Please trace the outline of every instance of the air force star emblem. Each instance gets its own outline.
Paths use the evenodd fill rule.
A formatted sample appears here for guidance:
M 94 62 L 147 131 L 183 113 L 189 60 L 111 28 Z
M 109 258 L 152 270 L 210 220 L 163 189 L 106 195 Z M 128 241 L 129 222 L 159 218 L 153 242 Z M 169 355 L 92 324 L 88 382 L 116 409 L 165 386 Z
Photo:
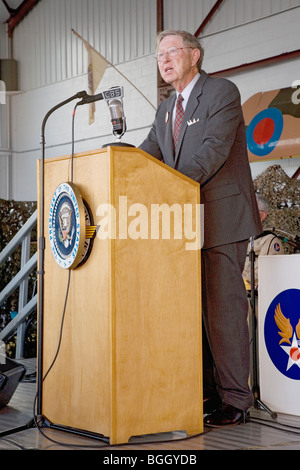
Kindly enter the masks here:
M 300 334 L 300 317 L 294 331 L 289 318 L 286 318 L 283 314 L 279 303 L 275 310 L 275 314 L 274 318 L 277 325 L 280 331 L 278 333 L 283 338 L 279 341 L 279 345 L 286 343 L 291 346 L 281 346 L 282 348 L 289 357 L 287 366 L 287 370 L 295 364 L 300 368 L 300 352 L 299 348 L 300 340 L 299 342 Z
M 280 372 L 286 376 L 295 380 L 300 380 L 300 289 L 288 289 L 277 295 L 268 308 L 265 319 L 264 330 L 265 343 L 269 356 L 273 363 Z

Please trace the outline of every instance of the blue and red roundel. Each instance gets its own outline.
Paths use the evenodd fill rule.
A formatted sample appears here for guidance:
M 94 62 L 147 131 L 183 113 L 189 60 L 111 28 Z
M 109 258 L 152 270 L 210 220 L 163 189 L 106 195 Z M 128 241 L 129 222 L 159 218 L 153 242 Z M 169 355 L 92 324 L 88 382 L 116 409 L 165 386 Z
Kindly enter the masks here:
M 247 137 L 247 143 L 249 151 L 258 156 L 265 156 L 272 152 L 280 139 L 283 128 L 283 123 L 284 123 L 282 114 L 280 110 L 276 108 L 267 108 L 256 115 L 251 121 L 247 129 L 246 135 Z

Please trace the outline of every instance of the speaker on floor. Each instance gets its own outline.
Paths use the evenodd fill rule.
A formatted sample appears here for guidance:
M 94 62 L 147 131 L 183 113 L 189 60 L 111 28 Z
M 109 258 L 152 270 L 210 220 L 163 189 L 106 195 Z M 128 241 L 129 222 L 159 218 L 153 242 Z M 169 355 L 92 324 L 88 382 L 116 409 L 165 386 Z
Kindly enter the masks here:
M 0 355 L 0 409 L 4 407 L 8 404 L 16 389 L 19 383 L 23 378 L 26 372 L 26 368 L 22 365 L 4 356 Z

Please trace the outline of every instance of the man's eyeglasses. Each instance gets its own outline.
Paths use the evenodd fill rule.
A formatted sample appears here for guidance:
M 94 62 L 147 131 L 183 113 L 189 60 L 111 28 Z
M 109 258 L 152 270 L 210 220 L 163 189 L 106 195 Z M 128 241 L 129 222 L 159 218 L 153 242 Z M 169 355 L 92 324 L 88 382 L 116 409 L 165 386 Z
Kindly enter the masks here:
M 176 48 L 178 47 L 171 47 L 164 51 L 158 52 L 155 55 L 156 60 L 159 62 L 164 60 L 166 55 L 168 55 L 169 58 L 174 58 L 178 56 L 179 50 L 187 48 L 194 49 L 190 46 L 185 46 L 187 47 Z

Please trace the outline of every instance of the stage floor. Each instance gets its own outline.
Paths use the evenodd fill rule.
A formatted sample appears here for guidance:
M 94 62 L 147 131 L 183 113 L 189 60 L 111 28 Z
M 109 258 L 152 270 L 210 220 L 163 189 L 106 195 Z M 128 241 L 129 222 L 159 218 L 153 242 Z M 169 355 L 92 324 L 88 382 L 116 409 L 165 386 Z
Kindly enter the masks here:
M 204 434 L 193 436 L 188 436 L 183 432 L 177 432 L 149 435 L 132 438 L 128 444 L 113 446 L 103 440 L 83 436 L 44 426 L 38 428 L 31 423 L 34 415 L 34 401 L 36 390 L 35 376 L 36 366 L 36 359 L 20 361 L 28 368 L 24 380 L 19 384 L 8 405 L 0 410 L 0 450 L 8 450 L 12 451 L 21 450 L 83 450 L 113 451 L 114 455 L 119 455 L 117 451 L 168 451 L 176 453 L 195 452 L 203 450 L 300 450 L 300 417 L 282 414 L 278 414 L 277 419 L 272 419 L 268 412 L 254 408 L 250 410 L 250 422 L 246 424 L 222 429 L 213 429 L 205 428 Z

